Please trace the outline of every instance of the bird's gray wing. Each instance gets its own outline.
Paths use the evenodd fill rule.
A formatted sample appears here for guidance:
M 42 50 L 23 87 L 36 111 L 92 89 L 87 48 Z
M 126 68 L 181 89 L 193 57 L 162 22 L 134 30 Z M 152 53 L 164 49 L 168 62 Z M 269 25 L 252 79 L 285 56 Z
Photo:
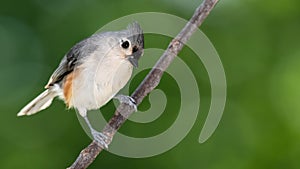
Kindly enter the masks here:
M 63 58 L 60 63 L 58 67 L 53 73 L 50 78 L 49 81 L 45 87 L 45 88 L 49 88 L 49 87 L 54 85 L 55 84 L 62 82 L 63 79 L 70 73 L 74 70 L 74 68 L 80 64 L 82 59 L 83 58 L 96 49 L 97 47 L 94 43 L 90 43 L 90 41 L 88 37 L 87 39 L 83 40 L 75 45 L 70 50 Z

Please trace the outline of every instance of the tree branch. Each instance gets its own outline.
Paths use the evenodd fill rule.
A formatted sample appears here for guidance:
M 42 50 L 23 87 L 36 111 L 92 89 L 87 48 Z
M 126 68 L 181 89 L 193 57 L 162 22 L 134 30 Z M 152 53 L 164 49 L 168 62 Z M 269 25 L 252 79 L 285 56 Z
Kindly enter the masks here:
M 164 72 L 173 60 L 178 54 L 181 50 L 187 41 L 203 22 L 214 7 L 218 0 L 204 0 L 202 4 L 197 8 L 192 17 L 189 21 L 181 31 L 170 43 L 168 47 L 152 69 L 143 81 L 131 96 L 136 101 L 137 105 L 141 103 L 144 98 L 158 85 L 162 76 Z M 102 131 L 105 134 L 109 137 L 109 144 L 110 144 L 114 135 L 117 131 L 127 119 L 133 112 L 134 110 L 131 106 L 124 104 L 120 104 L 117 109 L 114 115 L 107 124 Z M 95 142 L 97 141 L 92 141 L 89 146 L 82 150 L 74 163 L 67 169 L 84 169 L 88 167 L 102 150 L 102 148 Z

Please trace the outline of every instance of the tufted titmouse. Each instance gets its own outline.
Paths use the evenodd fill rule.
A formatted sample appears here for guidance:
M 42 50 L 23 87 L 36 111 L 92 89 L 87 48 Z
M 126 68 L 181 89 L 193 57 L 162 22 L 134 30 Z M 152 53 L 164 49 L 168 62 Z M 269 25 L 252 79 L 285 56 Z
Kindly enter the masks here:
M 135 106 L 135 102 L 131 97 L 120 95 L 116 96 L 120 89 L 124 87 L 130 78 L 132 73 L 133 67 L 138 67 L 138 59 L 143 55 L 144 43 L 143 31 L 137 22 L 133 23 L 128 25 L 126 30 L 111 32 L 97 33 L 88 38 L 83 40 L 75 45 L 71 49 L 63 58 L 58 67 L 54 72 L 45 88 L 46 90 L 24 107 L 17 115 L 20 116 L 34 114 L 46 108 L 51 104 L 53 99 L 57 96 L 63 100 L 68 108 L 74 107 L 85 120 L 89 127 L 94 138 L 102 147 L 107 148 L 106 135 L 95 130 L 91 125 L 87 117 L 87 111 L 90 110 L 98 109 L 114 97 L 120 100 L 120 102 L 126 102 L 131 105 Z

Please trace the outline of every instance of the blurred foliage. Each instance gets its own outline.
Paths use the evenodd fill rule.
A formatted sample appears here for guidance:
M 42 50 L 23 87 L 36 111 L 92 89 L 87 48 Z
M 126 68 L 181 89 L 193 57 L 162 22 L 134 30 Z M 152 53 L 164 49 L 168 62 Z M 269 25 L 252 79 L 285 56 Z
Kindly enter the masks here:
M 192 52 L 186 47 L 180 55 L 187 63 L 192 64 L 193 71 L 200 72 L 196 76 L 201 94 L 201 106 L 198 118 L 191 131 L 181 143 L 166 153 L 150 158 L 134 159 L 126 158 L 103 152 L 89 168 L 150 168 L 197 169 L 201 168 L 210 169 L 240 168 L 247 169 L 284 168 L 295 169 L 300 167 L 299 157 L 300 153 L 300 95 L 299 85 L 300 81 L 300 43 L 299 39 L 300 21 L 300 1 L 294 0 L 261 1 L 255 0 L 244 1 L 232 0 L 221 0 L 201 28 L 215 46 L 222 60 L 227 77 L 228 95 L 225 112 L 217 130 L 211 138 L 203 144 L 198 143 L 199 134 L 209 108 L 210 89 L 208 76 L 202 63 L 192 60 Z M 124 1 L 74 0 L 26 0 L 22 1 L 10 0 L 0 0 L 0 49 L 1 53 L 0 72 L 0 106 L 2 115 L 0 125 L 0 138 L 1 146 L 0 157 L 1 169 L 24 168 L 64 168 L 73 162 L 82 148 L 88 144 L 90 140 L 80 126 L 74 110 L 67 110 L 62 102 L 56 100 L 48 109 L 37 115 L 29 118 L 17 118 L 16 113 L 31 99 L 41 92 L 50 75 L 69 48 L 80 40 L 90 35 L 103 25 L 122 16 L 138 12 L 152 11 L 170 13 L 188 19 L 201 1 L 181 0 Z M 131 136 L 146 137 L 160 133 L 169 126 L 176 117 L 177 106 L 168 105 L 166 112 L 154 122 L 147 124 L 127 122 L 120 131 Z M 170 85 L 173 79 L 165 74 L 159 87 L 165 91 L 174 105 L 178 105 L 178 91 L 176 85 Z M 170 38 L 159 38 L 153 35 L 147 35 L 145 40 L 148 47 L 166 48 Z M 144 72 L 134 79 L 130 86 L 131 92 L 148 72 Z M 150 103 L 146 98 L 140 109 L 148 109 Z M 102 109 L 111 113 L 114 108 L 110 103 Z M 105 113 L 106 118 L 111 114 Z

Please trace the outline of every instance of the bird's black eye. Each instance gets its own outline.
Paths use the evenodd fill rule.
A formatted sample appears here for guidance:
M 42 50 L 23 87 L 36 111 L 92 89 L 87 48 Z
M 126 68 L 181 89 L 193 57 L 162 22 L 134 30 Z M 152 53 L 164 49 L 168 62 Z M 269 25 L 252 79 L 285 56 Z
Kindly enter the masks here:
M 122 42 L 121 46 L 123 47 L 121 48 L 127 49 L 129 46 L 129 42 L 128 41 L 124 41 L 125 42 Z

